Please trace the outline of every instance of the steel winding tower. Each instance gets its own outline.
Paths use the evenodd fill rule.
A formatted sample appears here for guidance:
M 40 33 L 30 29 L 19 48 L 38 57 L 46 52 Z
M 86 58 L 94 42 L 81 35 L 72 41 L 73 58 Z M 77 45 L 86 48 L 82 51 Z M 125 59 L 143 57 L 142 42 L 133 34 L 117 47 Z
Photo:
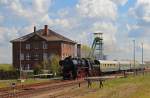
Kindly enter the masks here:
M 98 60 L 103 60 L 104 59 L 103 50 L 103 35 L 102 37 L 103 33 L 94 33 L 94 39 L 91 49 L 89 57 L 94 58 Z

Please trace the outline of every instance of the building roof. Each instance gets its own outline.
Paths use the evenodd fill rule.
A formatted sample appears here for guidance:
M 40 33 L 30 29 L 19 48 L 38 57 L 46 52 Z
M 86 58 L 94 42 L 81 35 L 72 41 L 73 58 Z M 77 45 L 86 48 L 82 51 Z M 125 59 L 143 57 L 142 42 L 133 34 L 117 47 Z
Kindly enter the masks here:
M 56 32 L 49 29 L 48 30 L 47 35 L 43 35 L 43 34 L 45 30 L 43 29 L 39 29 L 41 30 L 36 31 L 21 37 L 10 41 L 13 43 L 14 42 L 22 42 L 27 41 L 27 40 L 35 35 L 36 35 L 43 39 L 47 41 L 60 41 L 69 42 L 75 44 L 76 44 L 76 42 L 72 40 L 57 33 Z

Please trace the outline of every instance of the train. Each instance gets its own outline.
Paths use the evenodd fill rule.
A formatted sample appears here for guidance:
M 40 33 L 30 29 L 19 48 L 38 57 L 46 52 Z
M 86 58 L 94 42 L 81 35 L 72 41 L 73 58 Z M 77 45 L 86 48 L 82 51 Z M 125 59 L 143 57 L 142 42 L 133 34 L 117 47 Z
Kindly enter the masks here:
M 87 77 L 96 76 L 100 76 L 105 74 L 109 74 L 118 72 L 127 71 L 132 71 L 136 69 L 137 70 L 141 70 L 145 68 L 142 66 L 137 62 L 136 61 L 134 66 L 134 62 L 130 61 L 119 61 L 103 60 L 96 60 L 88 58 L 73 58 L 70 56 L 68 57 L 64 58 L 66 59 L 60 61 L 59 63 L 61 67 L 62 71 L 62 75 L 64 80 L 69 80 L 82 78 Z

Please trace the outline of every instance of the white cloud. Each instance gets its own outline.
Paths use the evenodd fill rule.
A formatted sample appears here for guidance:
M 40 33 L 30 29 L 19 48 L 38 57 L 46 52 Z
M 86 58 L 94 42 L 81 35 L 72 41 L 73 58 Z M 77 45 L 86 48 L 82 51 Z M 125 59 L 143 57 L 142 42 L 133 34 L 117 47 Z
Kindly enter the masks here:
M 8 0 L 0 0 L 0 4 L 7 4 L 8 2 Z
M 12 28 L 0 27 L 0 41 L 1 39 L 0 43 L 0 47 L 1 45 L 0 50 L 0 63 L 11 63 L 12 59 L 11 61 L 12 57 L 11 55 L 12 53 L 11 49 L 12 50 L 11 46 L 10 41 L 11 40 L 18 37 L 19 36 L 17 32 L 17 29 L 13 27 Z
M 4 18 L 0 13 L 0 24 L 4 19 Z
M 113 2 L 117 4 L 122 6 L 126 4 L 128 1 L 129 0 L 112 0 Z
M 136 35 L 141 34 L 138 36 L 140 40 L 141 36 L 143 38 L 148 38 L 146 37 L 150 36 L 149 30 L 150 30 L 149 28 L 150 24 L 150 0 L 137 0 L 136 5 L 131 8 L 130 8 L 129 12 L 129 16 L 133 18 L 133 19 L 137 21 L 136 22 L 135 24 L 131 24 L 130 26 L 130 30 L 129 34 L 133 33 L 137 34 L 136 33 L 138 34 Z M 149 41 L 150 43 L 150 40 Z
M 0 27 L 0 40 L 1 40 L 0 44 L 4 44 L 9 42 L 11 40 L 9 39 L 13 39 L 17 37 L 18 37 L 17 30 L 17 29 L 13 27 L 13 28 Z
M 149 51 L 150 49 L 150 47 L 149 43 L 144 43 L 143 47 L 144 49 Z
M 77 32 L 75 36 L 77 36 L 73 38 L 79 43 L 82 44 L 87 44 L 88 46 L 89 42 L 89 38 L 88 40 L 89 36 L 91 38 L 93 36 L 90 36 L 91 34 L 87 32 L 83 32 L 85 31 L 78 33 Z
M 150 22 L 150 0 L 138 0 L 137 3 L 137 7 L 136 5 L 137 9 L 140 9 L 140 7 L 143 11 L 143 18 L 142 16 L 143 20 L 144 20 L 148 22 Z
M 48 15 L 45 15 L 42 19 L 41 21 L 44 23 L 49 25 L 49 27 L 54 27 L 59 26 L 65 28 L 69 28 L 70 27 L 70 23 L 68 19 L 62 18 L 51 19 Z
M 95 18 L 108 19 L 115 20 L 117 16 L 117 7 L 115 3 L 110 0 L 79 0 L 79 4 L 76 5 L 78 11 L 82 16 L 87 17 Z
M 58 14 L 60 17 L 64 17 L 68 15 L 69 13 L 68 9 L 60 9 L 58 12 Z
M 131 8 L 130 9 L 129 14 L 134 16 L 134 17 L 138 19 L 142 19 L 143 21 L 150 22 L 150 0 L 137 0 L 137 2 L 135 6 Z
M 33 4 L 29 7 L 23 4 L 24 3 L 19 0 L 12 0 L 14 1 L 10 0 L 2 0 L 0 4 L 6 5 L 4 6 L 9 9 L 11 12 L 12 13 L 15 15 L 17 16 L 15 17 L 20 17 L 25 18 L 32 23 L 35 23 L 40 21 L 44 16 L 48 14 L 48 10 L 51 4 L 51 0 L 33 0 L 31 4 Z
M 117 27 L 113 24 L 110 22 L 97 22 L 99 23 L 94 23 L 93 26 L 92 31 L 97 32 L 95 33 L 101 32 L 99 33 L 103 33 L 104 42 L 105 44 L 104 43 L 105 48 L 105 52 L 109 52 L 110 53 L 116 50 L 116 45 L 117 47 L 116 43 L 117 39 L 116 38 Z
M 33 8 L 34 10 L 33 11 L 43 14 L 41 13 L 47 13 L 50 5 L 51 5 L 51 0 L 33 0 Z
M 12 50 L 11 52 L 12 49 L 10 44 L 8 45 L 7 43 L 7 47 L 2 47 L 1 45 L 0 51 L 0 55 L 1 53 L 0 58 L 0 63 L 6 63 L 11 64 L 12 62 L 11 63 L 12 59 L 11 61 L 12 57 Z

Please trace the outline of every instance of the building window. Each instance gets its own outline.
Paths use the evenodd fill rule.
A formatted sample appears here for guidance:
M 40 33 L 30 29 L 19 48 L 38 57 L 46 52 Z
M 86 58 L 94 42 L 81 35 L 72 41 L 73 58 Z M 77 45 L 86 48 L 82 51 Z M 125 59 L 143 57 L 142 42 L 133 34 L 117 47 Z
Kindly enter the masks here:
M 22 67 L 23 69 L 24 70 L 30 70 L 30 64 L 26 64 Z
M 43 49 L 47 49 L 48 47 L 47 48 L 47 44 L 44 40 L 43 43 Z
M 37 49 L 39 48 L 38 43 L 34 43 L 34 48 Z
M 24 66 L 22 63 L 19 69 L 20 70 L 22 71 Z
M 30 70 L 30 64 L 27 64 L 27 70 Z
M 48 57 L 47 53 L 43 53 L 43 60 L 47 59 Z
M 24 60 L 24 54 L 22 52 L 20 55 L 20 60 Z
M 65 48 L 65 44 L 62 44 L 62 47 Z
M 30 44 L 26 44 L 26 49 L 30 49 Z
M 34 55 L 34 60 L 39 60 L 39 55 L 37 54 Z
M 30 54 L 28 52 L 26 55 L 26 60 L 30 60 Z

